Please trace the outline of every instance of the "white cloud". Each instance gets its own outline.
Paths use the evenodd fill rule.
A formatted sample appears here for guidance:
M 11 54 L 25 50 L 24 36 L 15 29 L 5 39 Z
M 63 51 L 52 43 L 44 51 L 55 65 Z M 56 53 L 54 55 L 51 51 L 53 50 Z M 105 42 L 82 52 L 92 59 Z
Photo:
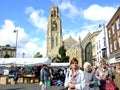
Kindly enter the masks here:
M 81 30 L 75 29 L 73 30 L 70 30 L 69 34 L 68 32 L 63 35 L 63 40 L 64 40 L 71 36 L 77 41 L 79 41 L 79 38 L 80 36 L 82 41 L 86 35 L 87 35 L 89 31 L 85 30 L 79 31 Z M 74 34 L 73 32 L 74 31 Z
M 89 32 L 92 33 L 98 30 L 100 30 L 98 27 L 99 24 L 88 24 L 86 23 L 82 26 L 84 27 L 76 28 L 78 29 L 69 30 L 69 33 L 64 31 L 68 29 L 62 29 L 64 34 L 63 36 L 63 40 L 67 39 L 70 35 L 77 41 L 78 41 L 80 36 L 81 40 L 83 40 Z M 73 33 L 73 31 L 74 31 L 74 32 Z
M 38 10 L 35 10 L 35 9 L 31 7 L 27 7 L 25 11 L 28 15 L 29 13 L 29 18 L 30 22 L 38 28 L 40 29 L 38 30 L 45 30 L 46 32 L 47 28 L 47 19 L 44 15 L 43 16 L 44 12 L 42 9 Z
M 114 7 L 105 6 L 103 7 L 96 4 L 95 4 L 93 5 L 92 5 L 86 9 L 84 10 L 83 11 L 84 18 L 92 21 L 107 21 L 111 19 L 116 10 L 116 8 Z
M 17 27 L 15 26 L 13 21 L 9 20 L 5 20 L 4 25 L 3 24 L 0 28 L 0 45 L 4 45 L 8 44 L 12 46 L 16 46 L 16 33 L 14 33 L 14 30 L 18 30 L 18 35 L 17 46 L 18 44 L 17 51 L 17 57 L 22 57 L 22 53 L 24 52 L 25 53 L 25 57 L 33 57 L 33 53 L 34 54 L 37 52 L 41 52 L 44 57 L 46 53 L 46 45 L 45 41 L 40 43 L 42 43 L 43 44 L 39 47 L 36 42 L 40 42 L 40 40 L 37 38 L 32 38 L 28 35 L 26 34 L 23 28 L 19 27 Z
M 79 41 L 79 37 L 80 37 L 82 41 L 88 33 L 90 31 L 84 30 L 83 31 L 75 32 L 77 33 L 70 32 L 66 34 L 63 35 L 63 40 L 68 39 L 66 38 L 70 37 L 70 35 L 77 41 Z
M 18 30 L 18 43 L 20 43 L 21 41 L 21 43 L 25 42 L 28 36 L 26 35 L 23 28 L 19 27 L 17 27 L 15 26 L 13 21 L 9 20 L 5 20 L 4 23 L 5 24 L 1 26 L 0 31 L 0 37 L 1 45 L 9 44 L 15 46 L 16 40 L 16 33 L 14 33 L 14 30 Z
M 54 4 L 58 5 L 59 9 L 62 11 L 63 15 L 64 15 L 72 19 L 73 20 L 76 18 L 81 16 L 81 9 L 79 9 L 75 6 L 77 5 L 73 5 L 75 4 L 69 1 L 71 0 L 62 0 L 62 2 L 61 2 L 57 0 L 51 0 Z
M 47 42 L 43 41 L 41 46 L 38 46 L 38 45 L 35 41 L 31 42 L 33 41 L 28 41 L 24 46 L 24 47 L 19 49 L 19 53 L 20 51 L 19 56 L 19 57 L 23 57 L 22 56 L 23 51 L 25 54 L 26 55 L 24 57 L 28 58 L 26 57 L 31 57 L 31 58 L 38 52 L 40 52 L 43 56 L 44 58 L 46 55 L 46 43 Z

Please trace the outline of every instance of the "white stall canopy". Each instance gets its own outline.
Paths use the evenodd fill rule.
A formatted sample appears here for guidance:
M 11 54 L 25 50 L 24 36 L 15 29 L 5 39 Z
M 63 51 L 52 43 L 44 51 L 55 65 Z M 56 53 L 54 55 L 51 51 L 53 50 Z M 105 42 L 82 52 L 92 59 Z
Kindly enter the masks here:
M 69 63 L 51 63 L 51 65 L 49 66 L 56 67 L 67 67 L 71 64 Z
M 50 65 L 52 60 L 48 58 L 0 58 L 0 65 L 15 65 L 19 66 L 24 65 L 40 65 L 45 64 Z

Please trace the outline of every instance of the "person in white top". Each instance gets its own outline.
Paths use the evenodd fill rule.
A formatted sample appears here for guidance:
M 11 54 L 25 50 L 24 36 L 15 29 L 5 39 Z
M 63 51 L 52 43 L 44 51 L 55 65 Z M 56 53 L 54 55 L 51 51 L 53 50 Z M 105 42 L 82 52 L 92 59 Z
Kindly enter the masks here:
M 67 71 L 65 79 L 65 83 L 64 84 L 65 88 L 68 88 L 68 90 L 84 90 L 85 86 L 85 80 L 83 71 L 79 69 L 81 68 L 78 67 L 78 60 L 75 58 L 73 58 L 70 63 L 70 69 Z

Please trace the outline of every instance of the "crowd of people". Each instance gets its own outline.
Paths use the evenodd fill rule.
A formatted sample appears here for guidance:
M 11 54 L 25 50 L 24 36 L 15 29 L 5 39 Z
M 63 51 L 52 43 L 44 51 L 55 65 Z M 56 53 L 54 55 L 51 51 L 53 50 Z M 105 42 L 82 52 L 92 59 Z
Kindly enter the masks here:
M 28 70 L 24 68 L 22 68 L 16 69 L 12 68 L 12 72 L 13 74 L 10 74 L 11 72 L 10 70 L 8 75 L 8 73 L 9 72 L 4 72 L 3 75 L 7 75 L 10 77 L 14 75 L 14 79 L 15 83 L 17 83 L 18 77 L 23 77 L 28 74 L 30 73 L 32 76 L 40 78 L 39 79 L 40 83 L 39 83 L 42 87 L 42 89 L 40 90 L 49 90 L 47 86 L 64 86 L 63 90 L 120 90 L 120 62 L 117 62 L 114 67 L 108 64 L 104 58 L 101 58 L 99 66 L 90 66 L 92 65 L 88 62 L 86 62 L 83 64 L 83 68 L 80 68 L 78 64 L 78 59 L 74 58 L 73 57 L 70 63 L 70 66 L 66 68 L 58 68 L 48 66 L 45 64 L 39 67 L 33 68 L 28 72 Z M 112 88 L 114 89 L 109 89 Z M 2 75 L 1 73 L 0 75 Z M 13 72 L 14 70 L 14 73 Z
M 42 85 L 42 86 L 41 90 L 50 90 L 46 88 L 51 84 L 47 82 L 49 81 L 50 83 L 50 80 L 53 86 L 54 84 L 53 85 L 54 80 L 61 81 L 61 85 L 65 86 L 64 87 L 63 90 L 120 90 L 120 62 L 116 64 L 116 66 L 114 70 L 112 70 L 110 66 L 107 64 L 105 59 L 103 58 L 101 59 L 100 64 L 98 67 L 96 66 L 93 67 L 89 62 L 85 62 L 83 66 L 83 69 L 81 69 L 78 65 L 78 60 L 75 58 L 73 58 L 70 63 L 70 67 L 67 69 L 61 70 L 61 69 L 56 72 L 57 71 L 53 71 L 53 70 L 48 68 L 47 65 L 43 65 L 43 67 L 40 71 L 40 85 Z M 116 83 L 116 81 L 117 79 L 118 83 Z M 60 74 L 61 72 L 61 76 Z M 60 85 L 59 83 L 58 85 Z

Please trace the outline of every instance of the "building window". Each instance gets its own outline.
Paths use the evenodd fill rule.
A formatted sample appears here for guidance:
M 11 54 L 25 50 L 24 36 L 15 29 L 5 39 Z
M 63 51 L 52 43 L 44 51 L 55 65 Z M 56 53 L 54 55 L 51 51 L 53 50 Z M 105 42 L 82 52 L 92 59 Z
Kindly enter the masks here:
M 114 44 L 114 50 L 117 50 L 117 43 L 115 39 Z
M 97 51 L 98 49 L 98 41 L 97 43 Z
M 120 47 L 120 36 L 118 39 L 119 49 Z
M 117 35 L 119 38 L 120 34 L 120 30 L 117 31 Z
M 56 17 L 56 11 L 54 9 L 54 17 Z
M 112 39 L 110 37 L 109 41 L 111 45 L 112 42 Z
M 115 25 L 113 23 L 112 28 L 112 34 L 115 34 Z
M 109 29 L 108 31 L 109 39 L 111 36 L 111 29 Z
M 110 52 L 112 52 L 112 44 L 110 44 Z
M 106 58 L 107 56 L 107 51 L 105 47 L 103 50 L 102 48 L 102 54 L 103 58 Z
M 100 41 L 99 39 L 99 50 L 101 48 Z
M 118 16 L 118 19 L 116 21 L 117 30 L 120 29 L 120 20 Z
M 101 51 L 99 51 L 99 60 L 101 57 Z
M 51 11 L 51 17 L 53 17 L 53 11 Z

